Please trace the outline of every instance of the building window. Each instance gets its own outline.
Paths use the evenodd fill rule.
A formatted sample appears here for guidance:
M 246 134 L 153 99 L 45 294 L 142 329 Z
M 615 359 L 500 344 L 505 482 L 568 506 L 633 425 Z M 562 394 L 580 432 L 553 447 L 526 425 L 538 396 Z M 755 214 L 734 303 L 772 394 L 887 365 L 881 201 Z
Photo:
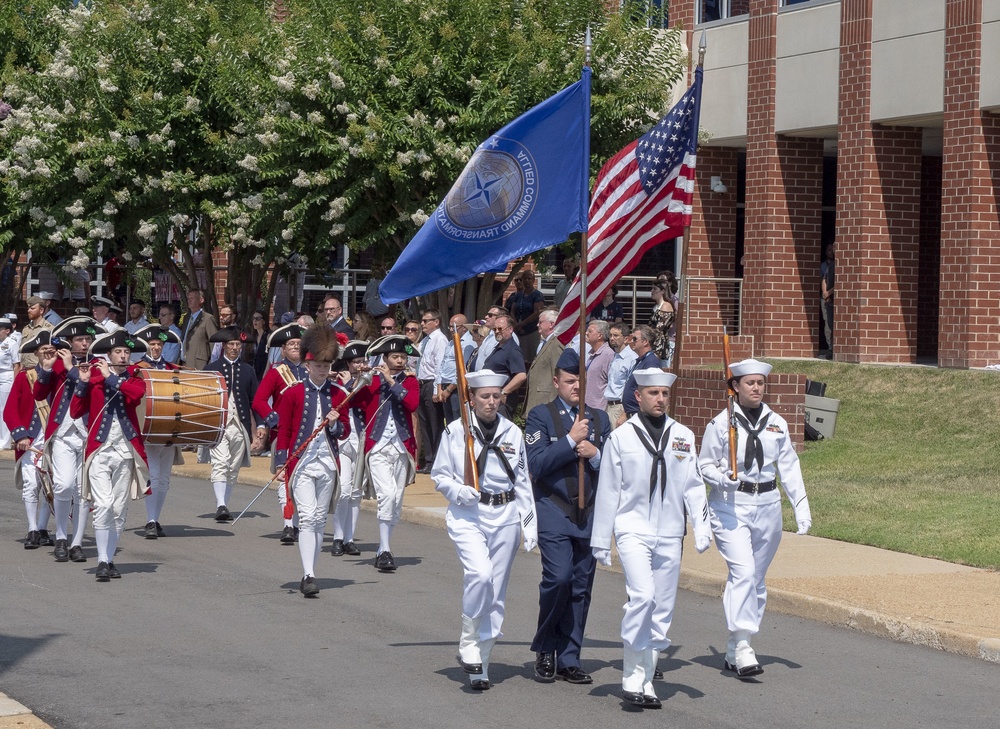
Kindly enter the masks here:
M 627 12 L 637 18 L 644 18 L 648 27 L 663 29 L 669 28 L 667 7 L 668 2 L 664 0 L 620 0 L 620 6 L 623 12 Z
M 705 23 L 723 19 L 749 15 L 749 0 L 701 0 L 700 5 L 700 12 L 699 23 Z

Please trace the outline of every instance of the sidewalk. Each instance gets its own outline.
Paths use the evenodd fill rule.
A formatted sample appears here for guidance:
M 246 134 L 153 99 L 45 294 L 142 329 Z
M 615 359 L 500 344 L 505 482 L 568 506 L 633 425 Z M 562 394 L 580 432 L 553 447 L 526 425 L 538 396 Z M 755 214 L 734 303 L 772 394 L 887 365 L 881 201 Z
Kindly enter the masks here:
M 1000 664 L 1000 573 L 843 542 L 786 532 L 768 575 L 768 610 L 862 631 L 898 641 L 922 645 Z M 683 555 L 680 587 L 709 596 L 721 596 L 726 577 L 726 566 L 714 546 L 703 555 L 697 555 L 690 536 Z M 406 490 L 403 520 L 443 529 L 447 502 L 436 492 L 429 475 L 418 475 L 416 482 Z M 20 704 L 0 693 L 0 729 L 43 729 L 48 726 Z M 260 490 L 271 479 L 268 458 L 256 457 L 241 473 L 240 483 Z M 196 464 L 193 453 L 185 453 L 185 465 L 173 467 L 173 475 L 204 480 L 208 499 L 210 464 Z M 242 488 L 232 506 L 234 516 L 257 492 Z M 277 511 L 276 497 L 268 492 L 257 501 L 253 508 Z M 373 501 L 362 501 L 362 508 L 374 512 Z M 3 451 L 0 458 L 13 461 L 12 451 Z M 617 555 L 612 570 L 620 572 Z

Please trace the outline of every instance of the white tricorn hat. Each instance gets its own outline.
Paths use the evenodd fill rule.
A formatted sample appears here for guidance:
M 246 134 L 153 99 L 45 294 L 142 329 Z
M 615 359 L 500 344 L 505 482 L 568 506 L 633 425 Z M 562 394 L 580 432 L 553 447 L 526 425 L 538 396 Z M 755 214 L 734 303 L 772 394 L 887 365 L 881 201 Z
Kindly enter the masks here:
M 732 377 L 736 378 L 748 375 L 755 374 L 761 375 L 766 377 L 772 370 L 772 365 L 752 359 L 746 359 L 737 363 L 733 363 L 730 367 Z
M 676 379 L 676 375 L 665 371 L 659 368 L 648 368 L 644 369 L 636 370 L 633 373 L 638 387 L 644 387 L 655 386 L 660 387 L 671 387 Z
M 507 383 L 508 379 L 507 375 L 500 374 L 488 369 L 483 369 L 478 371 L 468 373 L 466 379 L 469 387 L 472 389 L 487 387 L 497 387 L 501 388 Z

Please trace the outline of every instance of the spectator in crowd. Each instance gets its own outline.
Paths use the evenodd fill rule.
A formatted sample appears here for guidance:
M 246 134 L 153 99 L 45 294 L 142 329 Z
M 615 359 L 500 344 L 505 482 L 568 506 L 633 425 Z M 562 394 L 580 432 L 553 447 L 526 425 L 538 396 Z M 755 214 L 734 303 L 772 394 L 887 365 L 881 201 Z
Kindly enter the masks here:
M 253 312 L 251 319 L 252 330 L 245 352 L 246 360 L 253 365 L 258 382 L 262 379 L 268 364 L 268 341 L 271 331 L 268 326 L 265 311 L 258 309 Z
M 420 424 L 420 430 L 424 434 L 426 450 L 424 454 L 425 461 L 421 471 L 429 474 L 437 451 L 444 426 L 444 412 L 443 407 L 437 396 L 434 384 L 448 344 L 447 339 L 440 327 L 441 315 L 437 310 L 429 309 L 422 314 L 421 322 L 424 338 L 420 345 L 419 367 L 417 372 L 420 398 L 417 412 Z
M 68 300 L 72 302 L 76 305 L 91 306 L 91 286 L 90 288 L 91 277 L 88 268 L 82 268 L 73 271 L 69 276 L 68 282 L 63 289 L 63 300 Z
M 341 332 L 347 335 L 349 340 L 353 340 L 358 339 L 357 334 L 350 324 L 345 319 L 342 304 L 339 298 L 332 293 L 327 295 L 323 302 L 322 311 L 330 327 L 336 331 Z
M 544 297 L 540 291 L 535 288 L 535 271 L 523 271 L 520 276 L 522 284 L 522 292 L 513 294 L 507 303 L 507 307 L 515 321 L 514 333 L 518 334 L 520 338 L 520 344 L 526 363 L 530 363 L 534 358 L 540 338 L 538 330 L 538 318 L 545 305 Z
M 624 387 L 633 367 L 636 357 L 634 350 L 630 347 L 631 337 L 625 325 L 616 323 L 609 326 L 609 345 L 615 354 L 609 365 L 607 376 L 607 384 L 604 391 L 604 396 L 607 402 L 606 409 L 613 429 L 626 420 L 622 400 Z
M 491 370 L 495 373 L 507 376 L 509 379 L 501 390 L 502 399 L 499 411 L 504 417 L 511 418 L 519 401 L 519 390 L 527 379 L 526 369 L 522 349 L 513 339 L 514 320 L 509 314 L 495 317 L 494 335 L 498 343 L 485 361 L 482 368 Z
M 651 293 L 654 305 L 649 327 L 654 331 L 653 350 L 660 359 L 662 368 L 667 368 L 671 366 L 674 342 L 670 334 L 674 326 L 676 315 L 676 310 L 670 298 L 666 283 L 662 283 L 658 281 L 652 285 Z
M 4 412 L 8 398 L 11 392 L 15 375 L 20 369 L 20 353 L 15 341 L 10 337 L 13 327 L 9 319 L 0 318 L 0 415 Z M 0 417 L 0 450 L 8 450 L 11 446 L 11 435 L 4 418 Z
M 617 285 L 613 285 L 605 295 L 600 303 L 591 311 L 591 320 L 602 320 L 609 323 L 619 323 L 624 321 L 624 309 L 622 304 L 615 299 L 617 299 L 618 289 Z
M 656 336 L 653 330 L 647 326 L 638 326 L 633 330 L 630 344 L 636 355 L 637 359 L 623 389 L 622 402 L 626 416 L 631 416 L 639 412 L 639 404 L 635 395 L 637 386 L 635 377 L 633 373 L 637 370 L 643 370 L 653 368 L 661 368 L 660 359 L 653 350 L 653 342 Z
M 442 404 L 446 424 L 461 418 L 459 397 L 458 393 L 457 362 L 452 332 L 456 327 L 459 334 L 463 365 L 466 365 L 471 354 L 475 347 L 475 343 L 467 329 L 467 317 L 463 314 L 456 314 L 449 321 L 449 330 L 446 334 L 448 343 L 435 383 L 437 400 Z
M 615 354 L 608 342 L 610 338 L 610 327 L 607 322 L 600 320 L 594 320 L 589 323 L 586 332 L 586 341 L 590 349 L 586 364 L 586 386 L 585 401 L 587 406 L 604 411 L 606 410 L 607 402 L 604 394 L 608 383 L 608 371 Z
M 405 322 L 403 330 L 404 334 L 414 347 L 420 348 L 423 336 L 421 330 L 421 326 L 419 321 L 411 319 Z M 419 355 L 408 357 L 406 371 L 413 372 L 417 372 L 419 364 Z M 418 419 L 415 424 L 418 428 Z
M 124 277 L 126 269 L 126 262 L 124 258 L 125 250 L 124 246 L 120 245 L 116 247 L 114 255 L 106 261 L 105 266 L 104 277 L 107 284 L 107 290 L 114 299 L 121 300 L 125 292 Z
M 219 329 L 227 329 L 236 325 L 236 308 L 225 302 L 219 309 Z M 211 354 L 210 361 L 215 361 L 223 355 L 224 343 L 220 341 L 214 343 Z
M 145 314 L 145 302 L 134 298 L 129 305 L 128 312 L 129 318 L 124 325 L 124 329 L 133 335 L 139 330 L 148 325 L 149 323 Z M 141 352 L 139 357 L 141 360 Z
M 400 334 L 399 327 L 394 317 L 390 315 L 386 315 L 381 318 L 378 336 L 386 336 L 392 334 Z
M 535 406 L 549 402 L 556 396 L 556 387 L 554 381 L 556 366 L 564 347 L 554 333 L 558 312 L 556 308 L 547 308 L 541 312 L 538 321 L 539 331 L 541 338 L 538 351 L 528 370 L 528 382 L 525 406 L 525 413 L 530 412 Z
M 185 320 L 183 327 L 183 350 L 184 364 L 191 368 L 201 370 L 209 363 L 212 347 L 209 339 L 217 332 L 218 327 L 212 315 L 203 310 L 204 300 L 203 292 L 198 289 L 191 289 L 186 295 L 189 313 Z
M 172 304 L 168 303 L 162 303 L 159 308 L 159 314 L 158 318 L 160 326 L 174 333 L 180 341 L 184 335 L 175 324 L 176 314 L 176 310 Z M 181 360 L 181 344 L 167 341 L 163 346 L 161 357 L 164 360 L 172 364 L 178 364 Z
M 506 308 L 495 305 L 490 307 L 483 321 L 485 325 L 488 329 L 489 333 L 478 349 L 477 356 L 470 362 L 469 367 L 470 371 L 477 371 L 485 367 L 485 362 L 498 344 L 494 331 L 497 317 L 502 316 L 508 316 L 509 312 Z M 516 334 L 513 334 L 513 341 L 520 346 L 520 342 Z
M 44 301 L 44 319 L 54 326 L 58 325 L 63 319 L 59 314 L 52 310 L 52 305 L 56 295 L 48 291 L 39 291 L 36 295 Z
M 27 307 L 28 321 L 22 329 L 21 338 L 18 342 L 32 340 L 42 329 L 51 330 L 55 327 L 44 319 L 45 301 L 37 296 L 32 296 L 27 299 Z M 20 356 L 21 367 L 25 369 L 34 368 L 38 363 L 37 356 L 33 353 L 26 353 Z
M 379 336 L 378 325 L 373 316 L 363 311 L 358 311 L 353 320 L 352 325 L 355 331 L 355 339 L 371 342 Z
M 572 257 L 568 257 L 563 260 L 562 265 L 563 277 L 556 285 L 553 298 L 554 306 L 558 310 L 562 305 L 572 285 L 573 280 L 577 273 L 579 266 L 576 258 Z

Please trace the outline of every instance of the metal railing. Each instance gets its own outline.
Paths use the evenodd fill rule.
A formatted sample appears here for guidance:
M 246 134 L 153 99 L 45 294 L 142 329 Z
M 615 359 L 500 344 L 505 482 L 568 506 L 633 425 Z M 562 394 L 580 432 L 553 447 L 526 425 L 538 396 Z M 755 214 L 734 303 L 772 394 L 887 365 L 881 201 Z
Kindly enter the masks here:
M 683 294 L 685 303 L 684 318 L 684 331 L 688 334 L 706 334 L 715 335 L 719 333 L 720 321 L 730 335 L 738 335 L 742 333 L 742 307 L 743 278 L 704 277 L 688 276 L 686 280 L 686 290 Z

